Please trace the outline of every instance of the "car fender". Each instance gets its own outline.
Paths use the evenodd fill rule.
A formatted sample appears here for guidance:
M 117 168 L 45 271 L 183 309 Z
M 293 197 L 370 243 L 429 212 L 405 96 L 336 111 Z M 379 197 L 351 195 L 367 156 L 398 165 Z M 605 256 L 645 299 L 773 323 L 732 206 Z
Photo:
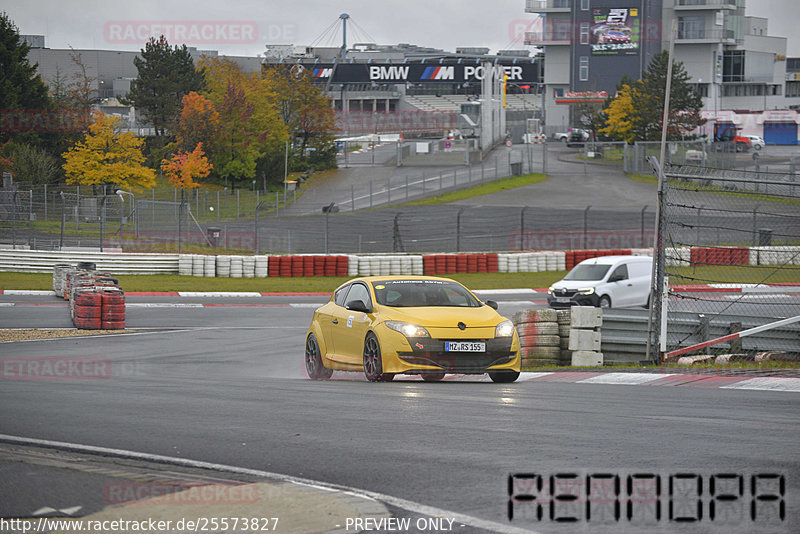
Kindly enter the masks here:
M 310 334 L 314 334 L 318 344 L 320 352 L 322 358 L 324 363 L 328 361 L 327 355 L 328 351 L 326 341 L 322 333 L 321 327 L 319 323 L 317 315 L 315 314 L 307 332 L 306 340 Z

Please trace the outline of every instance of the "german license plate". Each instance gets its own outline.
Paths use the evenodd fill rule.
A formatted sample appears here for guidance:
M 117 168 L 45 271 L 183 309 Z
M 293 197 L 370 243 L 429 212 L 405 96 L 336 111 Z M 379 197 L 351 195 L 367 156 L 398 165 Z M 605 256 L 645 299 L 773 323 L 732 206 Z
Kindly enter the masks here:
M 486 348 L 484 342 L 445 342 L 445 351 L 452 352 L 485 352 Z
M 570 297 L 556 297 L 555 300 L 558 303 L 569 303 L 570 301 Z

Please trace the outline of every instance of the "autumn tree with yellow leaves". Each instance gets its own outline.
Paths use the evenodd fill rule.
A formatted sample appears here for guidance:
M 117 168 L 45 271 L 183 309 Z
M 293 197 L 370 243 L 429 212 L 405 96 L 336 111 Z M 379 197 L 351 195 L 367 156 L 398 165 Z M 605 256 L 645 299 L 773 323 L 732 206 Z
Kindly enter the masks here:
M 145 141 L 129 132 L 120 132 L 120 118 L 108 116 L 96 111 L 92 115 L 92 122 L 89 127 L 89 132 L 63 155 L 65 162 L 63 166 L 68 184 L 90 186 L 96 189 L 97 185 L 113 184 L 122 189 L 152 188 L 155 184 L 155 174 L 153 170 L 143 165 L 146 160 L 141 151 Z

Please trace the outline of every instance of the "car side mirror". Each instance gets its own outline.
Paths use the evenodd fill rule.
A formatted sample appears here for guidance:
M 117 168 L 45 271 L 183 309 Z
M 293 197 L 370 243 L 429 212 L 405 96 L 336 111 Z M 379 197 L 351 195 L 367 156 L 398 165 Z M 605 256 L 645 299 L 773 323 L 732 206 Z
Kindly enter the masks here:
M 371 313 L 372 311 L 363 301 L 359 300 L 349 301 L 346 305 L 347 310 L 363 312 L 364 313 Z
M 623 276 L 618 274 L 615 274 L 610 277 L 608 281 L 609 283 L 618 282 L 624 280 Z
M 488 306 L 494 309 L 494 310 L 498 310 L 498 304 L 496 301 L 490 300 L 488 300 L 484 303 Z

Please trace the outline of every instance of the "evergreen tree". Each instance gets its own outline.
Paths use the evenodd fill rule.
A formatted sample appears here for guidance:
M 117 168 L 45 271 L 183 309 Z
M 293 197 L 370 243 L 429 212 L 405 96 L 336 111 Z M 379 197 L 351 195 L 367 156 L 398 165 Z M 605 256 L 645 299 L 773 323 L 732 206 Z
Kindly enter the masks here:
M 123 103 L 134 106 L 143 117 L 153 126 L 158 136 L 163 136 L 168 128 L 173 125 L 181 109 L 183 96 L 192 91 L 201 91 L 204 86 L 204 77 L 202 71 L 196 70 L 192 59 L 185 45 L 171 47 L 163 35 L 159 39 L 151 38 L 141 52 L 141 57 L 134 58 L 134 63 L 138 70 L 138 77 L 131 85 L 131 89 Z

